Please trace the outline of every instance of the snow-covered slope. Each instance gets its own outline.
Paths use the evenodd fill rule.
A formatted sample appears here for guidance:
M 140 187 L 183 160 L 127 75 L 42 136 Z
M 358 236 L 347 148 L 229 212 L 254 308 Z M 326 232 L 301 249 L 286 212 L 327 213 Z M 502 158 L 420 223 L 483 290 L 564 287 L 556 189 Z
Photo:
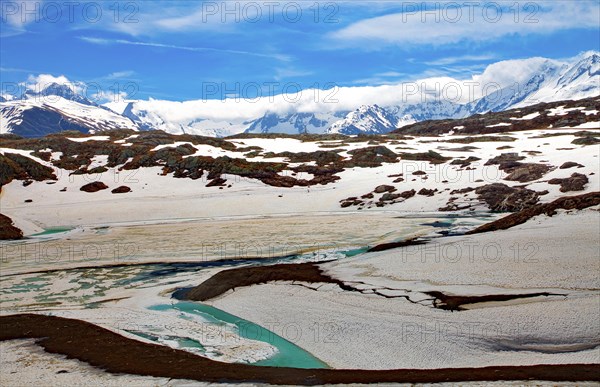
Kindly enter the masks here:
M 527 106 L 542 102 L 551 102 L 563 100 L 574 100 L 600 95 L 600 54 L 591 52 L 579 56 L 570 64 L 542 58 L 534 58 L 517 61 L 505 61 L 490 65 L 482 75 L 475 80 L 483 84 L 489 84 L 496 83 L 505 87 L 495 89 L 492 93 L 467 105 L 471 114 L 505 110 Z
M 25 137 L 35 137 L 67 130 L 75 130 L 85 133 L 93 133 L 105 130 L 116 129 L 126 129 L 139 130 L 139 126 L 131 120 L 106 108 L 77 102 L 54 95 L 50 98 L 31 98 L 23 100 L 8 101 L 0 103 L 0 133 L 13 133 Z

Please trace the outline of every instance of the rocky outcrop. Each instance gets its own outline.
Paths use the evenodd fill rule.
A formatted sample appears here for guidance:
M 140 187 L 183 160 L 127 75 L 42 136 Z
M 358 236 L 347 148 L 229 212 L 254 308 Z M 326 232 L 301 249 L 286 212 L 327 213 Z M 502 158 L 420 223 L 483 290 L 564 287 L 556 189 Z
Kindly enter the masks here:
M 470 138 L 477 138 L 471 135 L 502 133 L 540 129 L 567 127 L 575 127 L 585 123 L 598 121 L 598 114 L 587 114 L 582 111 L 600 111 L 600 99 L 596 96 L 590 98 L 575 100 L 544 103 L 502 111 L 493 111 L 483 114 L 477 114 L 467 118 L 423 121 L 404 126 L 392 132 L 413 135 L 439 135 L 451 132 L 458 132 L 455 128 L 460 127 L 460 134 L 464 134 Z M 552 114 L 550 109 L 554 109 L 562 106 L 565 110 L 565 114 Z M 580 142 L 592 143 L 600 139 L 591 137 Z
M 478 195 L 478 199 L 488 205 L 489 209 L 495 212 L 512 212 L 519 211 L 532 206 L 538 202 L 540 196 L 547 193 L 534 191 L 523 187 L 510 187 L 501 183 L 493 183 L 475 189 L 475 193 Z
M 600 144 L 600 139 L 599 137 L 589 136 L 585 136 L 574 139 L 571 143 L 575 145 L 584 145 L 582 146 L 591 145 L 595 145 Z
M 507 229 L 517 225 L 522 224 L 533 217 L 544 214 L 548 216 L 553 216 L 558 209 L 571 210 L 579 210 L 598 205 L 600 204 L 600 192 L 593 192 L 576 196 L 564 197 L 557 199 L 550 203 L 538 204 L 502 218 L 490 223 L 485 224 L 471 231 L 466 234 L 473 234 L 491 231 Z
M 508 174 L 504 179 L 510 181 L 527 182 L 537 180 L 544 176 L 545 174 L 554 169 L 554 167 L 545 164 L 529 163 L 520 163 L 521 160 L 525 159 L 525 156 L 521 156 L 517 153 L 503 153 L 489 160 L 484 165 L 488 166 L 493 165 L 498 165 L 498 168 Z
M 410 189 L 412 190 L 403 191 L 403 192 L 399 194 L 401 198 L 407 199 L 415 196 L 416 192 L 414 189 Z
M 549 184 L 556 185 L 560 185 L 560 192 L 580 191 L 584 190 L 585 186 L 589 181 L 587 176 L 582 174 L 577 173 L 573 173 L 571 177 L 560 179 L 562 178 L 555 178 L 548 181 Z
M 543 164 L 527 163 L 528 164 L 515 163 L 518 165 L 513 165 L 512 167 L 504 168 L 505 171 L 510 173 L 503 179 L 509 181 L 528 182 L 536 180 L 542 178 L 545 174 L 554 169 L 554 167 L 547 165 Z
M 34 180 L 38 181 L 49 180 L 55 180 L 56 178 L 52 169 L 39 163 L 32 159 L 23 155 L 5 152 L 4 155 L 0 154 L 0 190 L 3 185 L 10 183 L 13 179 L 28 181 Z
M 427 196 L 429 197 L 434 196 L 435 192 L 437 192 L 437 189 L 434 189 L 436 190 L 422 188 L 422 189 L 417 192 L 418 195 Z
M 12 220 L 8 217 L 0 213 L 0 240 L 15 240 L 23 238 L 23 232 L 18 228 L 14 226 Z
M 491 159 L 490 159 L 484 164 L 485 166 L 494 165 L 499 165 L 503 166 L 508 167 L 513 163 L 525 159 L 525 157 L 521 156 L 517 153 L 503 153 Z M 499 169 L 504 169 L 503 167 Z
M 403 160 L 423 161 L 427 161 L 433 164 L 441 164 L 446 162 L 451 159 L 442 155 L 434 151 L 431 150 L 427 152 L 417 153 L 401 153 L 399 157 Z
M 386 147 L 381 145 L 378 146 L 355 149 L 347 152 L 351 157 L 351 159 L 344 162 L 344 166 L 347 168 L 358 167 L 378 167 L 385 163 L 394 163 L 398 161 L 398 155 Z

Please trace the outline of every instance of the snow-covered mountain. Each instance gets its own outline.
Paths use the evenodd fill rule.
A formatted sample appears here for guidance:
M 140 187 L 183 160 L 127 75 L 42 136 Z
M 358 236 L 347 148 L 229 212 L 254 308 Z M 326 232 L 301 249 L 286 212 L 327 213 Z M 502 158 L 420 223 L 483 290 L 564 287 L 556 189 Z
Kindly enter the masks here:
M 138 125 L 131 120 L 106 108 L 77 102 L 53 95 L 51 99 L 41 98 L 32 98 L 7 101 L 0 103 L 0 133 L 11 133 L 26 137 L 36 137 L 67 130 L 74 130 L 86 133 L 93 133 L 105 130 L 116 129 L 126 129 L 139 130 Z
M 353 111 L 347 114 L 345 118 L 336 122 L 328 128 L 328 133 L 337 133 L 349 135 L 354 135 L 362 133 L 367 134 L 376 134 L 387 133 L 399 127 L 416 122 L 410 115 L 406 115 L 400 118 L 391 112 L 376 105 L 364 105 Z
M 247 133 L 271 133 L 275 132 L 280 133 L 294 134 L 313 133 L 321 134 L 327 132 L 331 125 L 343 117 L 345 112 L 338 112 L 336 113 L 296 113 L 284 115 L 279 115 L 275 113 L 267 113 L 262 117 L 252 122 L 249 127 L 244 131 Z
M 533 58 L 528 60 L 499 62 L 488 67 L 481 77 L 483 82 L 489 84 L 497 77 L 499 72 L 512 68 L 515 74 L 513 82 L 504 88 L 498 89 L 486 96 L 467 105 L 470 114 L 481 113 L 489 111 L 499 111 L 528 106 L 542 102 L 551 102 L 563 100 L 572 100 L 586 98 L 600 94 L 600 54 L 593 52 L 577 57 L 573 63 L 569 64 L 541 58 Z
M 202 135 L 214 137 L 223 137 L 243 132 L 251 123 L 243 119 L 235 119 L 231 120 L 217 119 L 196 113 L 199 110 L 195 101 L 185 102 L 161 101 L 151 99 L 147 101 L 130 101 L 126 103 L 112 103 L 105 105 L 115 111 L 136 123 L 141 130 L 161 130 L 173 134 L 180 134 L 184 133 Z M 195 106 L 186 107 L 191 104 Z
M 206 117 L 206 108 L 200 104 L 173 103 L 169 101 L 153 101 L 151 106 L 145 101 L 132 101 L 124 113 L 143 127 L 153 127 L 172 133 L 190 133 L 210 135 L 225 135 L 243 131 L 253 133 L 340 133 L 347 134 L 370 133 L 385 133 L 404 125 L 419 121 L 439 119 L 462 118 L 475 114 L 502 110 L 531 105 L 536 103 L 585 98 L 600 94 L 599 52 L 589 52 L 578 56 L 567 62 L 563 62 L 544 58 L 535 58 L 504 61 L 489 65 L 483 73 L 475 76 L 470 80 L 486 92 L 485 96 L 459 102 L 441 97 L 435 98 L 425 94 L 420 100 L 405 102 L 402 93 L 398 94 L 397 102 L 381 104 L 362 105 L 355 110 L 347 109 L 348 103 L 339 103 L 339 110 L 331 109 L 331 104 L 314 105 L 314 112 L 276 112 L 267 105 L 266 110 L 258 118 L 246 117 L 242 120 L 212 119 Z M 232 109 L 241 110 L 238 105 L 232 104 Z M 465 81 L 450 80 L 457 84 Z M 475 96 L 483 90 L 476 90 Z M 129 111 L 137 112 L 135 117 Z M 187 118 L 182 121 L 179 116 Z
M 33 99 L 43 101 L 47 103 L 51 103 L 56 100 L 56 96 L 66 100 L 76 102 L 85 105 L 94 106 L 98 106 L 97 104 L 91 101 L 84 96 L 76 92 L 70 85 L 53 82 L 38 91 L 34 90 L 26 90 L 20 99 L 26 99 L 31 100 Z
M 92 132 L 113 128 L 128 128 L 138 130 L 163 130 L 172 134 L 186 133 L 221 137 L 243 132 L 256 133 L 340 133 L 344 134 L 385 133 L 407 124 L 428 120 L 469 117 L 474 114 L 522 107 L 544 102 L 579 99 L 600 95 L 600 53 L 591 51 L 566 61 L 538 58 L 502 61 L 488 66 L 483 73 L 475 75 L 470 80 L 456 80 L 445 77 L 444 82 L 459 85 L 476 84 L 472 98 L 453 99 L 442 95 L 434 96 L 422 89 L 419 95 L 407 99 L 402 87 L 394 85 L 375 87 L 341 88 L 338 103 L 303 100 L 296 103 L 282 101 L 286 99 L 267 97 L 250 102 L 234 100 L 218 101 L 188 101 L 180 102 L 149 99 L 112 103 L 99 106 L 78 94 L 70 86 L 53 83 L 38 92 L 28 91 L 18 99 L 8 100 L 5 96 L 0 99 L 1 131 L 30 136 L 37 136 L 68 129 Z M 413 82 L 417 84 L 427 83 L 430 79 Z

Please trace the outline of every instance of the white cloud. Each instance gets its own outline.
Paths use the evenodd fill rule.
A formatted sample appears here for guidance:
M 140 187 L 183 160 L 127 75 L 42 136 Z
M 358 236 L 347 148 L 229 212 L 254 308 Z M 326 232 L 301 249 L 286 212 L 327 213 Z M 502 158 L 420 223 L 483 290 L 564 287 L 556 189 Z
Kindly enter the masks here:
M 342 45 L 358 46 L 368 50 L 384 45 L 394 44 L 407 46 L 416 45 L 431 45 L 435 46 L 458 43 L 464 41 L 478 42 L 492 40 L 511 35 L 521 35 L 552 32 L 575 28 L 590 28 L 597 29 L 600 18 L 600 6 L 597 1 L 570 1 L 515 3 L 519 9 L 511 8 L 511 3 L 493 3 L 473 2 L 465 7 L 466 3 L 449 3 L 462 6 L 445 8 L 444 3 L 436 3 L 434 8 L 423 10 L 419 3 L 408 3 L 402 12 L 361 20 L 328 35 L 330 38 Z
M 133 41 L 122 39 L 110 39 L 82 36 L 78 38 L 92 44 L 106 45 L 117 44 L 139 46 L 162 48 L 195 52 L 214 52 L 238 55 L 244 55 L 268 58 L 286 62 L 290 61 L 291 57 L 287 55 L 277 54 L 270 54 L 246 51 L 225 49 L 206 47 L 196 47 L 176 45 L 152 42 Z
M 27 89 L 36 92 L 40 92 L 48 86 L 54 83 L 67 86 L 75 93 L 82 93 L 86 86 L 81 82 L 73 82 L 63 75 L 58 76 L 54 76 L 50 74 L 39 74 L 37 75 L 30 75 L 27 80 L 23 85 Z
M 100 104 L 107 103 L 105 104 L 115 103 L 119 103 L 123 102 L 127 99 L 128 95 L 125 91 L 103 90 L 99 90 L 98 92 L 91 95 L 89 99 L 96 103 Z
M 4 93 L 0 93 L 0 97 L 4 98 L 6 101 L 10 101 L 14 99 L 16 97 L 10 94 Z
M 132 77 L 135 73 L 135 72 L 131 70 L 123 70 L 125 71 L 121 71 L 113 72 L 103 77 L 105 79 L 112 79 L 110 80 L 117 79 L 129 78 Z
M 431 66 L 444 66 L 457 63 L 468 62 L 479 62 L 492 60 L 496 58 L 496 56 L 492 54 L 483 54 L 479 55 L 467 55 L 452 57 L 446 57 L 431 61 L 427 61 L 422 63 Z
M 26 25 L 39 20 L 43 7 L 43 0 L 21 0 L 19 1 L 13 1 L 4 3 L 0 9 L 0 20 L 7 23 L 10 26 L 15 27 L 16 30 L 21 30 Z
M 254 99 L 230 98 L 223 100 L 197 100 L 178 102 L 150 99 L 146 101 L 137 101 L 138 107 L 155 113 L 166 121 L 184 123 L 198 118 L 237 123 L 257 118 L 268 112 L 280 114 L 286 114 L 295 112 L 322 113 L 354 110 L 357 106 L 377 104 L 381 106 L 394 106 L 399 104 L 428 102 L 443 100 L 458 103 L 472 102 L 486 95 L 492 94 L 503 88 L 512 87 L 517 83 L 522 84 L 535 74 L 541 73 L 545 66 L 564 63 L 543 58 L 531 58 L 529 59 L 504 61 L 490 65 L 483 72 L 464 79 L 457 79 L 445 76 L 438 76 L 386 85 L 343 87 L 327 90 L 308 89 L 296 94 L 269 96 Z M 571 62 L 577 60 L 579 57 L 571 58 Z

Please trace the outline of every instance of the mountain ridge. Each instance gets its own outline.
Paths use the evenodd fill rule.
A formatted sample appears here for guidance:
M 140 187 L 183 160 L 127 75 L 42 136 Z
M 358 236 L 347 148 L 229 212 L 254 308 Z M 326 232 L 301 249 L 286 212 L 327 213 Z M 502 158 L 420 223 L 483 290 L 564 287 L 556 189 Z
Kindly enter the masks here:
M 214 112 L 209 109 L 206 101 L 191 101 L 177 102 L 153 100 L 137 100 L 124 103 L 99 105 L 76 92 L 72 86 L 53 83 L 36 91 L 28 90 L 19 97 L 11 100 L 4 97 L 0 100 L 0 112 L 2 120 L 0 132 L 29 136 L 38 136 L 64 130 L 75 130 L 92 133 L 108 129 L 123 128 L 137 130 L 162 130 L 174 134 L 183 133 L 222 137 L 240 133 L 285 133 L 289 134 L 312 133 L 316 134 L 337 133 L 346 135 L 387 133 L 404 126 L 424 121 L 465 118 L 473 115 L 528 106 L 540 102 L 550 102 L 558 100 L 575 100 L 600 95 L 600 53 L 592 51 L 579 55 L 567 63 L 543 58 L 533 58 L 500 62 L 489 65 L 483 73 L 472 78 L 481 84 L 498 86 L 493 92 L 466 102 L 455 102 L 449 97 L 423 95 L 417 100 L 405 101 L 403 94 L 385 104 L 363 104 L 353 109 L 344 108 L 347 104 L 327 104 L 327 111 L 301 111 L 306 109 L 299 106 L 280 114 L 268 104 L 250 107 L 258 113 L 239 114 L 236 118 L 227 118 L 225 114 L 231 114 L 225 104 Z

